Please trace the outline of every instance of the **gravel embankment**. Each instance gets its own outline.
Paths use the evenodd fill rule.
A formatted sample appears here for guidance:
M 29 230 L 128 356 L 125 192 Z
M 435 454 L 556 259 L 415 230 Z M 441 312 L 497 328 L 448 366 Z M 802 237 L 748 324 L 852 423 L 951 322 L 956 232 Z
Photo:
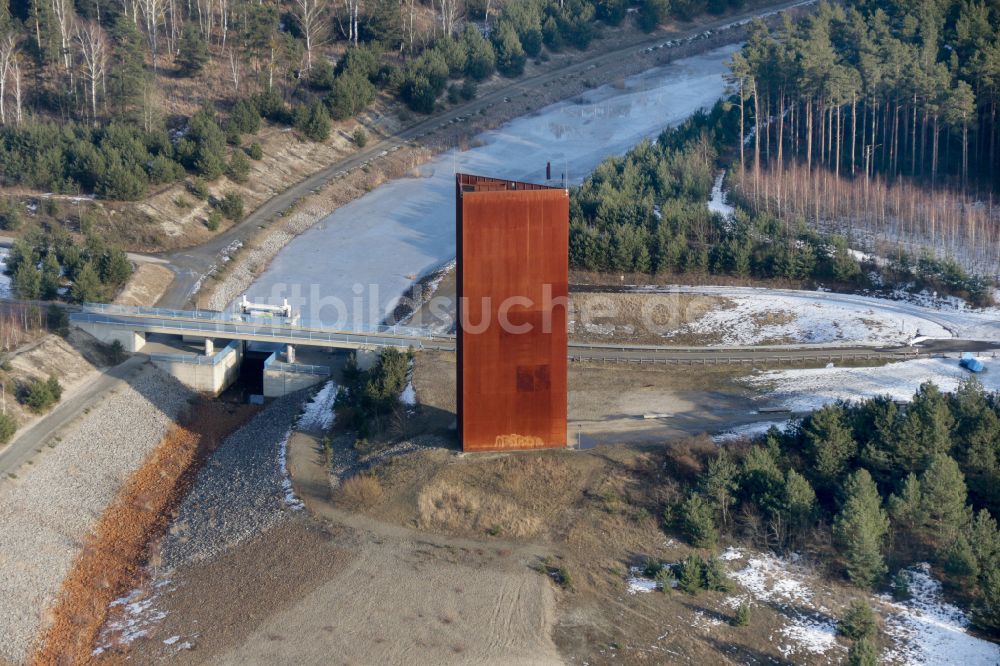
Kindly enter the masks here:
M 90 528 L 130 475 L 140 466 L 181 412 L 191 393 L 174 380 L 150 367 L 81 417 L 71 434 L 19 470 L 17 478 L 0 482 L 0 662 L 6 659 L 18 664 L 25 661 L 48 608 L 53 601 Z
M 280 461 L 282 447 L 308 393 L 303 391 L 273 401 L 247 424 L 230 436 L 212 455 L 200 472 L 192 488 L 182 503 L 161 545 L 161 566 L 170 569 L 189 562 L 207 559 L 230 547 L 271 527 L 290 512 L 286 505 Z

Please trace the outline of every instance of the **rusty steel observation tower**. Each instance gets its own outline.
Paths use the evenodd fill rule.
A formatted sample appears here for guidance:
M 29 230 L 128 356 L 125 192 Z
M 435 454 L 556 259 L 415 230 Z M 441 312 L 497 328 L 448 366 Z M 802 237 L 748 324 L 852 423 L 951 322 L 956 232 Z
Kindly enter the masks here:
M 456 210 L 458 326 L 457 353 L 458 427 L 464 451 L 511 450 L 567 446 L 568 190 L 561 188 L 462 174 L 456 174 Z

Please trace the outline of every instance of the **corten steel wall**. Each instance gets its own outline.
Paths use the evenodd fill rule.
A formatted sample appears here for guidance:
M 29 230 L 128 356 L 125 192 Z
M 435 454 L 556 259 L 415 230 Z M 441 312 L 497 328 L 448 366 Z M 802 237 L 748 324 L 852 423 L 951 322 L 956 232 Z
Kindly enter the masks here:
M 458 364 L 458 422 L 464 451 L 565 447 L 567 439 L 568 192 L 563 189 L 459 174 L 456 179 L 457 226 Z M 531 332 L 518 332 L 528 325 Z M 502 317 L 510 324 L 502 326 Z

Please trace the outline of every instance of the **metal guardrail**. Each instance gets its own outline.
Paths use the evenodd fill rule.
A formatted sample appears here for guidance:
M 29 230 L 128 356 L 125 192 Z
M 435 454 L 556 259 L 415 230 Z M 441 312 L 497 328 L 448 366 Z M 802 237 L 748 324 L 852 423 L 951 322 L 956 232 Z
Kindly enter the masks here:
M 122 315 L 118 317 L 89 312 L 71 314 L 70 321 L 131 328 L 136 330 L 207 334 L 216 337 L 252 338 L 315 344 L 326 343 L 332 346 L 377 346 L 414 347 L 420 349 L 453 348 L 453 341 L 449 339 L 433 338 L 428 336 L 414 337 L 389 333 L 381 334 L 362 334 L 332 330 L 305 329 L 296 327 L 229 322 L 216 320 L 196 321 L 148 316 Z M 433 344 L 437 339 L 439 344 Z
M 294 323 L 284 322 L 282 317 L 252 316 L 231 312 L 223 312 L 203 310 L 180 310 L 143 306 L 130 306 L 115 304 L 86 303 L 79 307 L 82 313 L 96 313 L 122 316 L 132 318 L 140 317 L 177 320 L 199 320 L 239 326 L 265 327 L 346 335 L 384 335 L 405 338 L 427 339 L 436 337 L 449 338 L 453 336 L 431 334 L 426 330 L 414 327 L 378 325 L 374 326 L 345 328 L 325 326 L 306 321 Z

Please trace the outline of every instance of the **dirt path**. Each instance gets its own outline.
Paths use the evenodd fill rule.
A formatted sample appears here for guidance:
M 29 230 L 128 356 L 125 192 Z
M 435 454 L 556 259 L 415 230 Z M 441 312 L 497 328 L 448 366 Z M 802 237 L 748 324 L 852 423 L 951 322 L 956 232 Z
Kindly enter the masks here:
M 476 559 L 407 541 L 387 540 L 367 544 L 346 568 L 287 608 L 265 619 L 239 646 L 213 660 L 217 664 L 276 663 L 462 664 L 562 664 L 550 636 L 555 606 L 550 584 L 537 574 L 495 555 Z

